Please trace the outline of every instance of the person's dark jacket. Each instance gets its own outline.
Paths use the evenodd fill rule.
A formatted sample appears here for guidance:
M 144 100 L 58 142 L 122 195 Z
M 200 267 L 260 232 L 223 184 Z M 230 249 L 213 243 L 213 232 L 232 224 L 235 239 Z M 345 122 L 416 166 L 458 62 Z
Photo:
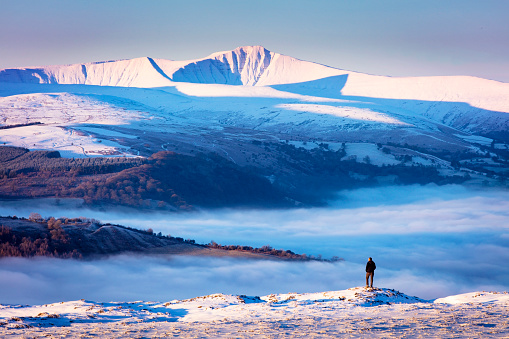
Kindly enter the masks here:
M 374 261 L 368 261 L 366 265 L 366 272 L 369 272 L 370 273 L 375 271 L 376 267 L 376 265 Z

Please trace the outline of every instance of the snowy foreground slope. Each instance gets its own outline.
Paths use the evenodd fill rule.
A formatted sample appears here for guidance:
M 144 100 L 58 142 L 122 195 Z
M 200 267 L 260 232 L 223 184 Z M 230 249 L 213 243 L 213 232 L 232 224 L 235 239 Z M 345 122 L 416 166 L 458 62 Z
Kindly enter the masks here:
M 5 337 L 34 337 L 54 335 L 63 338 L 86 336 L 106 336 L 110 338 L 131 337 L 294 337 L 298 338 L 321 337 L 420 337 L 431 338 L 468 337 L 498 338 L 509 336 L 509 293 L 475 292 L 428 301 L 406 295 L 395 290 L 378 288 L 370 289 L 355 287 L 348 290 L 301 294 L 293 293 L 255 297 L 216 294 L 185 300 L 176 300 L 168 302 L 119 302 L 99 303 L 83 300 L 35 306 L 11 305 L 0 306 L 0 336 Z

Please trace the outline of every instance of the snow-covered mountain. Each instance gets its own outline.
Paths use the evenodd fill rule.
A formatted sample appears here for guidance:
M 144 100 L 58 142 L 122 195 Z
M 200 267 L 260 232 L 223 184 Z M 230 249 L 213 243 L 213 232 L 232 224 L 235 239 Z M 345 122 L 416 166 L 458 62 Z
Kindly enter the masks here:
M 248 46 L 238 48 L 232 51 L 214 53 L 207 57 L 200 59 L 185 61 L 176 61 L 161 59 L 154 59 L 146 57 L 127 60 L 100 62 L 62 66 L 56 66 L 10 69 L 0 70 L 0 82 L 42 83 L 47 84 L 82 84 L 104 86 L 143 87 L 158 87 L 170 85 L 174 82 L 180 82 L 256 86 L 266 86 L 302 82 L 333 76 L 352 73 L 271 52 L 260 46 Z
M 59 66 L 6 69 L 0 71 L 0 143 L 32 149 L 57 149 L 66 157 L 105 155 L 147 156 L 160 150 L 168 150 L 191 155 L 197 152 L 215 152 L 241 166 L 249 165 L 263 168 L 269 178 L 274 169 L 274 164 L 282 161 L 262 143 L 284 143 L 310 152 L 321 147 L 334 151 L 343 150 L 344 158 L 381 166 L 398 164 L 432 166 L 449 175 L 464 165 L 463 176 L 476 174 L 480 168 L 489 169 L 485 174 L 498 175 L 505 173 L 509 146 L 509 84 L 472 77 L 460 76 L 396 78 L 371 75 L 338 69 L 268 51 L 260 46 L 246 46 L 230 51 L 214 53 L 205 58 L 181 61 L 148 58 Z
M 394 290 L 381 288 L 369 289 L 357 287 L 346 290 L 312 293 L 293 293 L 253 297 L 216 294 L 185 300 L 175 300 L 167 302 L 111 302 L 101 303 L 82 300 L 42 305 L 0 305 L 1 336 L 28 336 L 45 334 L 83 336 L 107 334 L 110 338 L 131 337 L 153 337 L 170 334 L 182 337 L 231 337 L 248 338 L 260 336 L 295 337 L 304 333 L 326 337 L 350 336 L 361 337 L 365 336 L 402 337 L 410 336 L 427 337 L 459 336 L 470 337 L 503 337 L 509 334 L 507 318 L 508 293 L 476 292 L 427 301 Z
M 238 48 L 232 51 L 214 53 L 205 58 L 193 61 L 176 70 L 167 68 L 163 60 L 159 61 L 162 68 L 173 81 L 181 82 L 257 86 L 266 86 L 309 81 L 337 75 L 348 74 L 347 72 L 310 62 L 304 61 L 269 51 L 261 46 L 249 46 Z
M 185 61 L 176 61 L 144 57 L 134 59 L 59 66 L 8 69 L 0 70 L 0 82 L 55 84 L 81 84 L 103 86 L 138 87 L 149 88 L 175 85 L 175 82 L 256 86 L 269 86 L 300 83 L 295 89 L 312 91 L 312 95 L 326 96 L 331 93 L 336 96 L 360 96 L 376 98 L 458 102 L 468 103 L 474 107 L 509 113 L 509 105 L 508 101 L 509 84 L 472 77 L 460 76 L 396 78 L 370 75 L 338 69 L 271 52 L 260 46 L 244 46 L 231 51 L 214 53 L 205 58 Z M 302 84 L 321 79 L 319 82 Z

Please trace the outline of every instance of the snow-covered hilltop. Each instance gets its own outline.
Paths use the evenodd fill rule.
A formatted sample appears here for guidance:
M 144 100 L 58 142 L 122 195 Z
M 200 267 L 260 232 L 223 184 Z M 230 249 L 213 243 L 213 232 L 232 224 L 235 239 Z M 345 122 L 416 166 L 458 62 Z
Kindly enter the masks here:
M 471 293 L 428 301 L 389 289 L 368 289 L 357 287 L 346 290 L 303 294 L 293 293 L 255 297 L 216 294 L 185 300 L 175 300 L 168 302 L 114 302 L 100 303 L 82 300 L 35 306 L 7 305 L 0 306 L 0 333 L 3 337 L 16 336 L 33 336 L 42 332 L 48 335 L 71 336 L 106 334 L 111 338 L 132 337 L 142 334 L 146 337 L 177 335 L 181 337 L 193 337 L 197 336 L 250 338 L 260 336 L 294 337 L 305 335 L 316 335 L 323 337 L 351 336 L 355 337 L 372 336 L 409 336 L 437 337 L 452 336 L 500 337 L 509 335 L 509 327 L 507 322 L 509 299 L 508 293 L 481 292 Z

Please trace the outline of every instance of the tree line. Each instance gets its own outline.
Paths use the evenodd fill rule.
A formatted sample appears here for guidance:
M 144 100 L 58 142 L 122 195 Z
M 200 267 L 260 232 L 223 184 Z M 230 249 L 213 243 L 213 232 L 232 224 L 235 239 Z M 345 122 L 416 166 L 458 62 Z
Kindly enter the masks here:
M 30 151 L 27 149 L 9 146 L 0 146 L 0 178 L 4 177 L 13 178 L 20 174 L 24 174 L 32 172 L 57 171 L 69 171 L 73 172 L 77 175 L 91 175 L 117 172 L 127 168 L 139 166 L 147 161 L 143 158 L 105 157 L 69 158 L 62 158 L 58 151 Z
M 43 226 L 43 232 L 24 233 L 20 235 L 15 232 L 9 227 L 4 225 L 0 225 L 0 257 L 24 257 L 45 256 L 63 258 L 80 258 L 83 256 L 78 251 L 70 246 L 68 236 L 62 227 L 62 221 L 54 218 L 50 218 L 47 220 L 42 220 L 37 222 Z

